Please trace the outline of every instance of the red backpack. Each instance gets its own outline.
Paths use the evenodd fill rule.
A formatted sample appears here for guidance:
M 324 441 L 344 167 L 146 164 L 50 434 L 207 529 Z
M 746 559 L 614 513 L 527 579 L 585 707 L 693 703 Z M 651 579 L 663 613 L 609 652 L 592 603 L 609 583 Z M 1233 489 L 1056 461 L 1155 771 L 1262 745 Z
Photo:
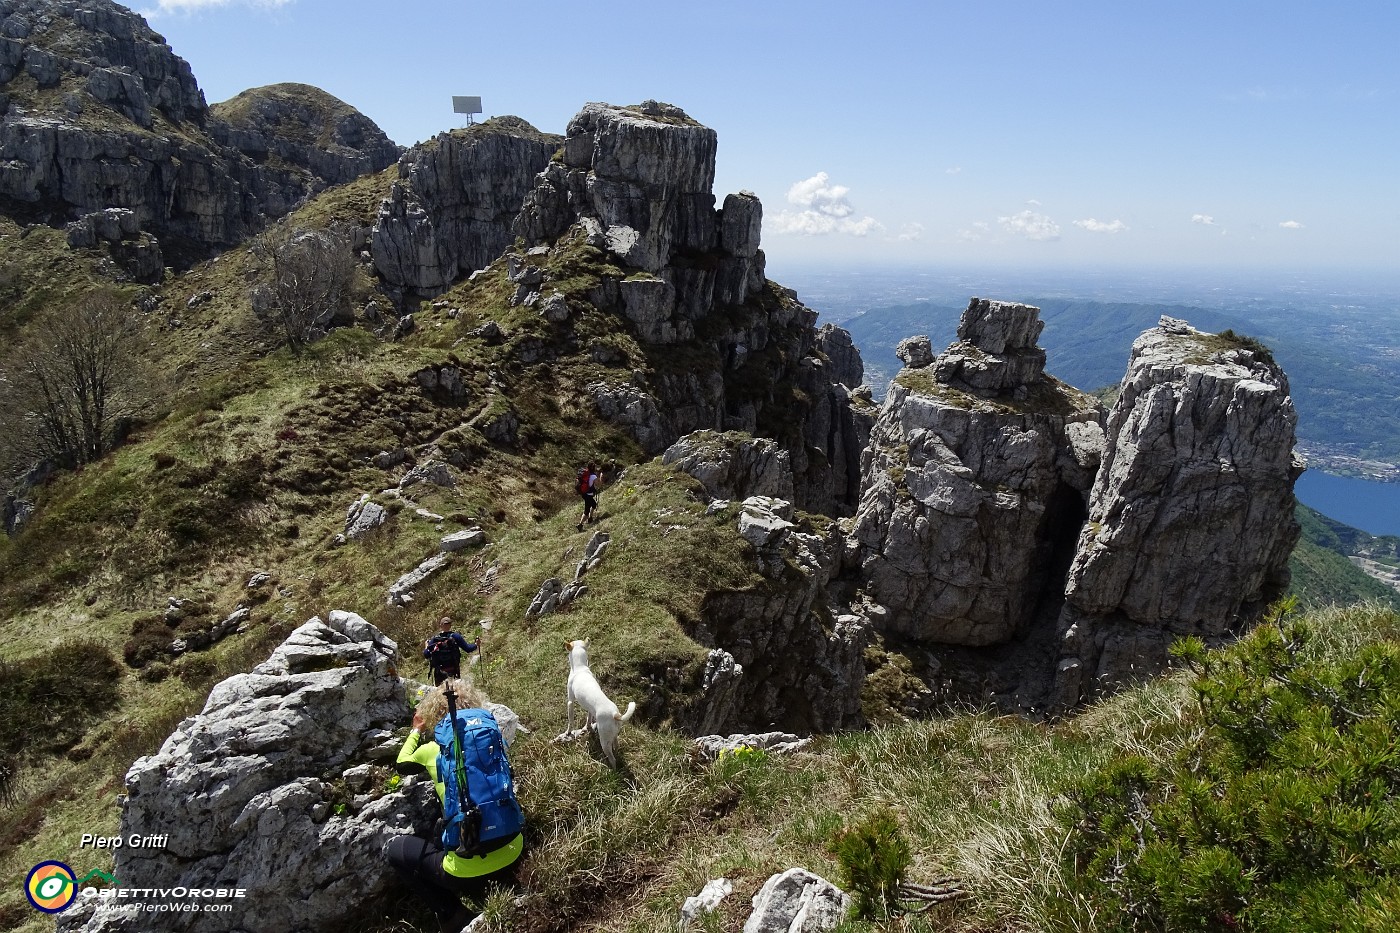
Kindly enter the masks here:
M 577 492 L 581 494 L 586 494 L 592 492 L 592 479 L 595 474 L 591 473 L 586 467 L 578 471 L 577 480 Z

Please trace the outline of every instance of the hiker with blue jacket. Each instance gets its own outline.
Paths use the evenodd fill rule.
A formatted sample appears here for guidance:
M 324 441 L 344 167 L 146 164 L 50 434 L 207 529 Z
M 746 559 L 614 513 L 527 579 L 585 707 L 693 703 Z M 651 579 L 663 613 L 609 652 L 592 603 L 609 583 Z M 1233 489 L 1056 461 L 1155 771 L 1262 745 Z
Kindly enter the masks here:
M 450 678 L 460 677 L 461 653 L 470 653 L 477 650 L 480 636 L 477 643 L 468 642 L 462 635 L 452 630 L 453 622 L 449 616 L 443 616 L 440 621 L 440 631 L 425 641 L 422 655 L 428 662 L 432 670 L 435 686 Z
M 482 693 L 462 679 L 451 679 L 427 692 L 416 708 L 411 730 L 397 756 L 396 769 L 401 775 L 428 774 L 443 810 L 442 836 L 428 839 L 405 834 L 393 836 L 385 846 L 384 855 L 411 892 L 435 914 L 442 933 L 458 933 L 477 913 L 461 901 L 462 896 L 481 901 L 489 886 L 510 884 L 524 847 L 523 814 L 516 799 L 503 737 Z M 454 774 L 466 775 L 465 783 L 455 779 Z M 459 738 L 453 748 L 453 725 Z

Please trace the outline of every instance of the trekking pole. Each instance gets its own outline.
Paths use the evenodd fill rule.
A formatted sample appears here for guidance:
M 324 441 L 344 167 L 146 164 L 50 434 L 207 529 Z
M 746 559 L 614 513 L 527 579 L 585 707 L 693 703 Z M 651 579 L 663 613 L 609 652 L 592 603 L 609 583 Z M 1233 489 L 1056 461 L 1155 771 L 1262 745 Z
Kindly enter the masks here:
M 462 817 L 459 832 L 457 851 L 465 855 L 475 848 L 479 839 L 480 823 L 479 813 L 471 799 L 467 786 L 462 728 L 457 716 L 456 697 L 449 678 L 445 683 L 444 695 L 453 732 L 453 746 L 452 764 L 457 790 L 459 811 Z
M 479 679 L 483 688 L 485 687 L 484 676 L 486 669 L 486 663 L 484 660 L 484 635 L 492 629 L 492 620 L 488 619 L 481 619 L 478 624 L 480 629 L 477 644 L 476 656 L 472 662 L 480 667 Z

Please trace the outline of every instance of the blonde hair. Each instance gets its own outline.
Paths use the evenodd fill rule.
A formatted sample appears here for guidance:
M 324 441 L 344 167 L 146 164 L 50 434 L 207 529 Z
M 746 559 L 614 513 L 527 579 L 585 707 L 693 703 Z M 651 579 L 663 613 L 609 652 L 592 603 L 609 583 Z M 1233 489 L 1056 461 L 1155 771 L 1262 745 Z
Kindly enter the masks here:
M 447 713 L 448 709 L 445 694 L 446 688 L 450 687 L 455 695 L 456 709 L 477 708 L 484 708 L 488 701 L 485 695 L 468 680 L 460 678 L 450 678 L 427 692 L 419 702 L 416 711 L 429 732 Z

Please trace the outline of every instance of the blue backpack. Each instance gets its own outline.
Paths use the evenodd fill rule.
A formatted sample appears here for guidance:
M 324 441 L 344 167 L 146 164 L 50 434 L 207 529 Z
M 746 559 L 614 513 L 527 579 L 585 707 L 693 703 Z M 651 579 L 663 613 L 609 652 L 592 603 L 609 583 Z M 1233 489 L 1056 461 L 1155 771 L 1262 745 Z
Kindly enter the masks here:
M 444 785 L 443 806 L 446 827 L 441 838 L 444 848 L 469 857 L 491 852 L 511 842 L 524 826 L 523 812 L 514 793 L 512 776 L 501 731 L 493 715 L 485 709 L 471 708 L 456 711 L 455 730 L 452 716 L 444 716 L 434 729 L 434 738 L 440 749 L 437 761 L 437 774 Z

